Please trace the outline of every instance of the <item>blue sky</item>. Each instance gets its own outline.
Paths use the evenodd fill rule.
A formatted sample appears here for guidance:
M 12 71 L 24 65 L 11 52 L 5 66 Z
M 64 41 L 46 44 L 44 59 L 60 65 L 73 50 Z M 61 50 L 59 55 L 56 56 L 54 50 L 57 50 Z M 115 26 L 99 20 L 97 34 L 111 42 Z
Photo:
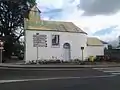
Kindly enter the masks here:
M 92 35 L 96 35 L 101 36 L 110 34 L 115 31 L 113 30 L 118 26 L 112 26 L 107 28 L 101 29 L 99 30 L 92 34 Z
M 40 9 L 42 13 L 41 14 L 42 19 L 47 20 L 71 21 L 72 22 L 82 29 L 89 34 L 87 35 L 89 36 L 95 36 L 103 40 L 108 41 L 116 39 L 120 34 L 120 11 L 119 13 L 120 7 L 120 0 L 37 0 L 37 5 L 39 9 Z

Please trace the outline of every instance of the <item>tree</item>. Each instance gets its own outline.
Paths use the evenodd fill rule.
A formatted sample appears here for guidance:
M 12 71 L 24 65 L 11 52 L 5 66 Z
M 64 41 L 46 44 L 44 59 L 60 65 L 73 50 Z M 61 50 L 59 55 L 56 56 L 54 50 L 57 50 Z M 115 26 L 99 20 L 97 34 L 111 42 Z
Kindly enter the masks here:
M 111 50 L 113 48 L 112 45 L 108 45 L 108 50 Z
M 17 43 L 18 44 L 20 43 L 19 39 L 23 36 L 24 36 L 24 28 L 23 30 L 24 24 L 24 17 L 28 17 L 28 14 L 31 7 L 35 4 L 35 0 L 1 0 L 0 3 L 0 40 L 1 38 L 4 42 L 4 47 L 5 51 L 4 53 L 5 57 L 10 57 L 13 52 L 15 52 L 16 49 L 14 49 Z

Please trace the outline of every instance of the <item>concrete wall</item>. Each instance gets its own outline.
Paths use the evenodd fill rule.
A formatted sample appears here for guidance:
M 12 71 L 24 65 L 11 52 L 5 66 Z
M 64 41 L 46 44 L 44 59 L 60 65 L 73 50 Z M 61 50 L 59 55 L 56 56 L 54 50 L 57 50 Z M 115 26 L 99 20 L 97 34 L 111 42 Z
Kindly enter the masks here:
M 103 55 L 104 55 L 104 46 L 87 46 L 87 56 L 89 57 L 90 56 Z
M 57 59 L 63 60 L 64 59 L 63 54 L 63 50 L 64 52 L 63 47 L 64 43 L 70 43 L 71 47 L 71 59 L 81 59 L 82 57 L 80 56 L 82 56 L 81 52 L 82 54 L 81 48 L 82 46 L 85 47 L 84 52 L 84 58 L 87 57 L 86 50 L 87 35 L 82 33 L 76 33 L 62 32 L 46 31 L 34 31 L 26 30 L 26 56 L 25 60 L 27 61 L 32 60 L 36 60 L 37 58 L 37 51 L 36 47 L 33 47 L 33 34 L 34 34 L 38 33 L 42 35 L 42 34 L 47 35 L 47 47 L 39 47 L 39 58 L 40 60 L 44 59 L 49 60 L 49 59 L 53 59 L 54 56 Z M 57 35 L 55 34 L 60 35 L 60 46 L 61 47 L 57 48 L 52 47 L 52 37 L 53 33 L 55 35 Z

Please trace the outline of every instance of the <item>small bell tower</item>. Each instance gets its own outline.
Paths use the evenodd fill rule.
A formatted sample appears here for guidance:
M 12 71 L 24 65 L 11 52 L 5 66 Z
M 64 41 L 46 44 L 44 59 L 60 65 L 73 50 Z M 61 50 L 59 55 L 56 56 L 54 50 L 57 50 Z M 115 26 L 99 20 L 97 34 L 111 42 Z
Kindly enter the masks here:
M 30 26 L 28 25 L 32 25 L 30 24 L 34 25 L 38 23 L 40 23 L 41 19 L 40 15 L 41 11 L 37 8 L 37 4 L 35 4 L 30 10 L 28 16 L 28 18 L 24 18 L 24 29 L 26 29 Z
M 34 21 L 32 22 L 40 21 L 41 20 L 40 15 L 41 11 L 37 8 L 37 4 L 35 4 L 31 9 L 29 12 L 29 21 Z

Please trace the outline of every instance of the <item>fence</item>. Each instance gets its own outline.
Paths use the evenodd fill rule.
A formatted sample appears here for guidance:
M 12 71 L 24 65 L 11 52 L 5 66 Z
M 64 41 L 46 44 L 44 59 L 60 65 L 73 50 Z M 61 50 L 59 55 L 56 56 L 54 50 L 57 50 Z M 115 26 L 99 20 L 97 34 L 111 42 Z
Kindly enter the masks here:
M 105 56 L 109 56 L 110 60 L 112 60 L 115 61 L 113 60 L 117 61 L 115 60 L 120 61 L 120 49 L 107 49 L 109 50 L 105 50 L 104 53 Z

